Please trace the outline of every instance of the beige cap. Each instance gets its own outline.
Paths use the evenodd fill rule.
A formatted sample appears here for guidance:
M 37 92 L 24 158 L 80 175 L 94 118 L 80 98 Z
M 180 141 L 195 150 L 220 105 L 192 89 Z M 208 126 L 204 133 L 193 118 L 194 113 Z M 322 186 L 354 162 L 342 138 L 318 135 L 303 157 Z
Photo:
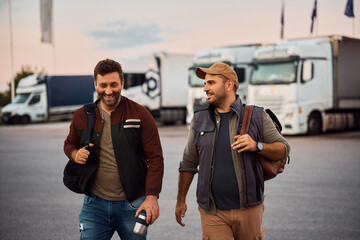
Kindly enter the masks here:
M 219 62 L 214 64 L 208 68 L 198 67 L 196 70 L 196 74 L 199 78 L 204 79 L 206 74 L 219 75 L 221 75 L 233 81 L 237 90 L 238 87 L 239 85 L 238 79 L 236 73 L 233 68 L 226 64 L 221 62 Z

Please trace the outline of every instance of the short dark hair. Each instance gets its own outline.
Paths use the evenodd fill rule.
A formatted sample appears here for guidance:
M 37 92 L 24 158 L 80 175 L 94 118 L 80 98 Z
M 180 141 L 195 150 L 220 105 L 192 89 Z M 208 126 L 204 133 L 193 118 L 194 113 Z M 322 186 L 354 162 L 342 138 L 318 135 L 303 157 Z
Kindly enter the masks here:
M 121 65 L 117 62 L 111 59 L 106 59 L 98 62 L 94 69 L 94 78 L 96 82 L 97 80 L 97 76 L 99 73 L 102 77 L 103 76 L 110 73 L 116 72 L 120 75 L 119 76 L 122 83 L 124 80 L 124 76 Z

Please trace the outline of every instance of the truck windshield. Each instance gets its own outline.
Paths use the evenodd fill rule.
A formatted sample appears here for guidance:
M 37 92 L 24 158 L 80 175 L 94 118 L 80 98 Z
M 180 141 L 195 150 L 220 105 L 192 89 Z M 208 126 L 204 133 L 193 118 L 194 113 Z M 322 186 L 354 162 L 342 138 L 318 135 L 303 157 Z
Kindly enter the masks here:
M 30 94 L 30 93 L 26 94 L 20 94 L 16 95 L 16 96 L 13 101 L 13 103 L 24 103 L 28 98 Z
M 195 72 L 196 68 L 192 68 L 190 69 L 189 70 L 189 83 L 190 87 L 204 87 L 204 80 L 197 77 Z
M 283 62 L 259 63 L 254 66 L 251 76 L 250 83 L 254 85 L 259 84 L 286 84 L 291 83 L 296 81 L 296 77 L 298 65 L 298 61 L 294 61 L 290 62 Z

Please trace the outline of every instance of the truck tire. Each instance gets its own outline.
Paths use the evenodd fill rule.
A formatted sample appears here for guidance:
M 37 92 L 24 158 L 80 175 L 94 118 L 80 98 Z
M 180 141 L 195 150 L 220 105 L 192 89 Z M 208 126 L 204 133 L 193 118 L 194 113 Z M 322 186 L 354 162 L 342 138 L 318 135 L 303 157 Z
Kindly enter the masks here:
M 25 115 L 21 117 L 20 122 L 22 124 L 29 124 L 31 120 L 29 116 Z
M 187 112 L 186 107 L 183 111 L 183 117 L 181 121 L 182 124 L 185 125 L 187 124 L 187 120 L 186 122 L 187 118 Z
M 322 121 L 320 113 L 316 112 L 312 112 L 314 113 L 311 113 L 308 119 L 308 127 L 307 134 L 310 135 L 317 135 L 321 133 L 322 133 Z
M 360 130 L 360 112 L 358 111 L 359 112 L 355 112 L 354 115 L 354 126 L 355 130 Z

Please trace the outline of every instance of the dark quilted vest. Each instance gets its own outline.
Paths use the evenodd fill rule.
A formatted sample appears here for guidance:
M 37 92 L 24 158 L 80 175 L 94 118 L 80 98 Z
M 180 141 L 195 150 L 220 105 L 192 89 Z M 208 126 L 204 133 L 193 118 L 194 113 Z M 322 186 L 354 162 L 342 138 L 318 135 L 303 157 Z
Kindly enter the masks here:
M 211 198 L 210 189 L 212 174 L 215 143 L 217 134 L 217 129 L 215 121 L 214 109 L 210 106 L 209 109 L 203 110 L 195 113 L 194 118 L 194 143 L 197 149 L 199 160 L 199 170 L 197 190 L 197 202 L 204 210 L 209 210 Z M 238 155 L 236 161 L 242 161 L 242 169 L 241 173 L 236 173 L 238 178 L 242 178 L 244 189 L 244 193 L 245 207 L 249 207 L 257 205 L 263 202 L 264 196 L 264 182 L 262 168 L 254 152 L 245 152 Z M 263 108 L 255 107 L 252 115 L 251 122 L 248 133 L 255 141 L 263 141 Z M 237 99 L 231 106 L 231 108 L 237 115 L 237 135 L 240 131 L 244 107 L 239 97 Z

